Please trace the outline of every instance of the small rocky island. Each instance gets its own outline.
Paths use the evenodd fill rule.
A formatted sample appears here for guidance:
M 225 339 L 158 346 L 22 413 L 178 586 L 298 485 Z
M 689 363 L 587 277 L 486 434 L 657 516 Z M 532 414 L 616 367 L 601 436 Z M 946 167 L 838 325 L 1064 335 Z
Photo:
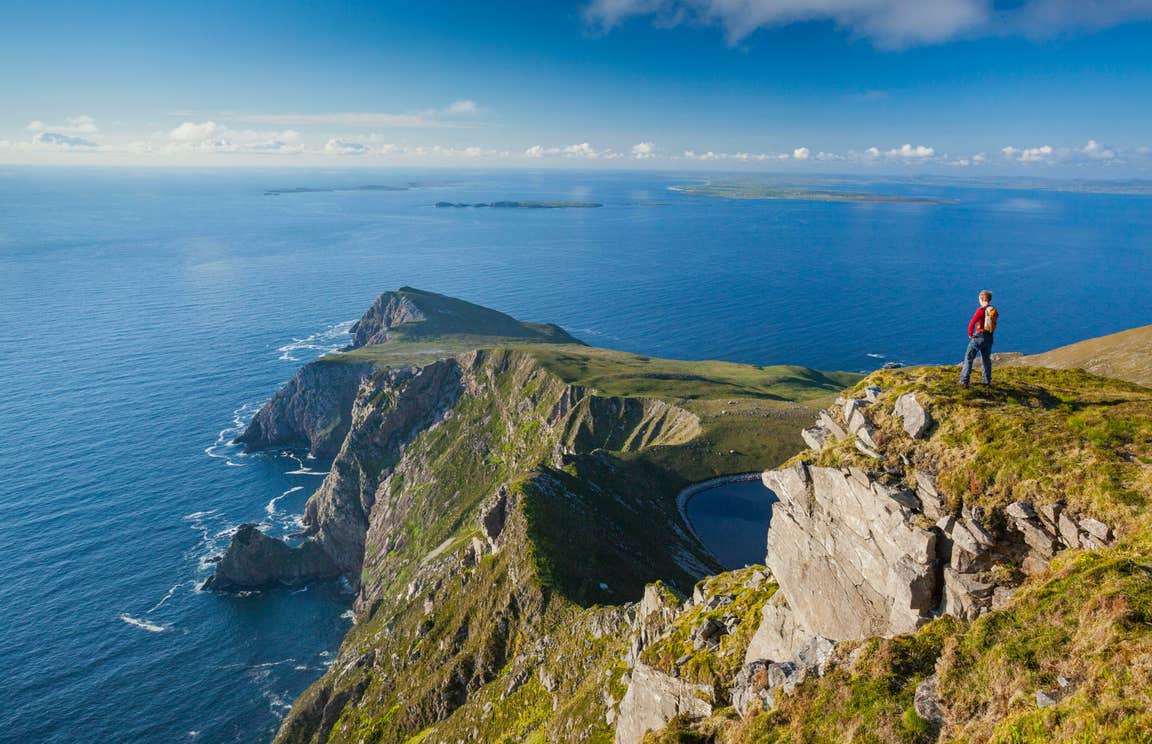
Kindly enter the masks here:
M 241 439 L 251 449 L 298 446 L 333 460 L 330 473 L 306 507 L 304 538 L 292 546 L 243 526 L 219 563 L 210 587 L 224 591 L 285 586 L 342 576 L 356 588 L 355 623 L 332 666 L 295 703 L 276 738 L 282 742 L 719 741 L 842 741 L 867 731 L 874 741 L 906 742 L 1011 740 L 1015 731 L 1054 741 L 1090 729 L 1102 740 L 1120 741 L 1151 726 L 1152 597 L 1152 388 L 1080 371 L 1021 366 L 1001 369 L 991 391 L 961 389 L 952 368 L 891 369 L 862 376 L 805 369 L 657 359 L 587 346 L 552 324 L 525 323 L 488 308 L 417 289 L 384 292 L 353 329 L 350 348 L 308 364 L 259 413 Z M 756 471 L 776 496 L 761 565 L 725 571 L 684 520 L 677 495 L 713 477 Z
M 439 201 L 434 205 L 438 208 L 498 208 L 542 209 L 591 208 L 603 207 L 603 204 L 592 202 L 556 201 L 501 201 L 474 203 Z
M 717 197 L 726 199 L 807 201 L 938 205 L 957 203 L 957 200 L 904 194 L 888 194 L 842 190 L 820 189 L 802 186 L 765 184 L 752 182 L 732 182 L 723 181 L 697 184 L 669 186 L 669 190 L 688 195 Z

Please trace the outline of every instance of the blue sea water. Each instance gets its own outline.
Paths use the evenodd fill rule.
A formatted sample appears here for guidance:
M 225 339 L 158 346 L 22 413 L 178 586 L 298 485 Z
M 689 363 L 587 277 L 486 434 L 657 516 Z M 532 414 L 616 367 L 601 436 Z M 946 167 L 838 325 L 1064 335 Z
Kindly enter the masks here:
M 0 739 L 15 741 L 250 741 L 270 738 L 293 698 L 324 670 L 349 626 L 350 597 L 340 585 L 230 597 L 196 591 L 236 524 L 261 520 L 276 534 L 288 533 L 327 466 L 292 453 L 245 456 L 225 443 L 301 362 L 343 342 L 342 332 L 382 290 L 409 285 L 463 297 L 529 320 L 555 321 L 589 342 L 653 355 L 866 370 L 888 361 L 946 363 L 960 358 L 977 289 L 991 287 L 1002 313 L 997 349 L 1033 352 L 1152 321 L 1152 199 L 976 187 L 882 184 L 870 187 L 957 199 L 944 205 L 731 201 L 673 193 L 666 186 L 696 178 L 648 174 L 198 170 L 0 170 L 0 714 Z M 477 202 L 503 199 L 602 201 L 600 210 L 435 209 L 438 200 Z M 412 191 L 337 191 L 267 196 L 266 189 L 411 182 L 426 184 Z

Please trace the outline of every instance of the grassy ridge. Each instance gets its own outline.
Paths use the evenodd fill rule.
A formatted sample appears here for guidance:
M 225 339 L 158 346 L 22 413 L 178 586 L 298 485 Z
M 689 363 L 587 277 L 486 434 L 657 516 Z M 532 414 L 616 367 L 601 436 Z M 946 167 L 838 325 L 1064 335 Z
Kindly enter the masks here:
M 1118 539 L 1112 547 L 1090 551 L 1075 549 L 1061 553 L 1046 571 L 1024 581 L 1007 606 L 968 623 L 944 616 L 910 635 L 839 644 L 832 670 L 823 678 L 810 677 L 772 711 L 740 721 L 723 709 L 707 721 L 674 721 L 666 733 L 650 736 L 652 742 L 715 741 L 727 744 L 781 742 L 1030 742 L 1152 742 L 1152 513 L 1152 389 L 1075 370 L 1002 369 L 992 390 L 959 388 L 955 368 L 920 368 L 876 372 L 857 386 L 880 385 L 886 392 L 870 410 L 886 460 L 879 463 L 857 452 L 850 438 L 813 458 L 823 465 L 856 465 L 872 471 L 884 470 L 898 477 L 920 467 L 937 473 L 937 486 L 954 512 L 964 506 L 985 508 L 992 531 L 1003 529 L 1003 507 L 1017 498 L 1042 503 L 1062 502 L 1078 516 L 1096 516 L 1116 528 Z M 911 440 L 889 412 L 897 395 L 913 390 L 938 422 L 927 440 Z M 912 707 L 916 686 L 934 672 L 947 726 L 939 739 Z M 1053 698 L 1056 704 L 1040 708 L 1037 692 Z M 724 663 L 719 659 L 698 661 L 704 670 Z
M 1008 364 L 1033 367 L 1079 368 L 1092 373 L 1152 387 L 1152 324 L 1097 338 L 1086 340 L 1040 354 L 1025 356 L 1010 360 Z

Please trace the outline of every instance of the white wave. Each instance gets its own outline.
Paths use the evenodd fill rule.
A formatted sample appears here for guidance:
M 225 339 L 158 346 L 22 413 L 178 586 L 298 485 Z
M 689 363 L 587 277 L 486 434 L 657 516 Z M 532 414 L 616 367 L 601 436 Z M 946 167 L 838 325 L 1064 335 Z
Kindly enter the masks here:
M 271 712 L 279 719 L 283 719 L 291 707 L 290 703 L 286 702 L 282 696 L 268 689 L 264 694 L 265 699 L 268 701 Z
M 130 616 L 126 614 L 120 614 L 119 619 L 124 622 L 135 627 L 154 633 L 158 633 L 166 631 L 167 627 L 136 618 Z
M 290 594 L 293 595 L 299 594 L 308 591 L 308 587 L 307 586 L 303 587 L 303 588 L 291 591 Z
M 160 607 L 175 594 L 176 590 L 187 582 L 183 582 L 173 585 L 161 600 L 151 608 L 144 613 L 149 615 Z
M 235 467 L 241 467 L 245 464 L 234 461 L 240 459 L 248 456 L 239 445 L 232 444 L 233 440 L 246 429 L 251 420 L 260 409 L 262 403 L 249 403 L 243 404 L 232 412 L 232 424 L 220 430 L 214 443 L 203 450 L 209 457 L 225 460 L 227 465 Z
M 276 512 L 276 502 L 293 493 L 303 490 L 304 486 L 295 486 L 283 492 L 283 493 L 269 501 L 265 508 L 266 513 L 270 516 L 275 516 Z
M 199 511 L 183 516 L 182 519 L 186 521 L 199 520 L 209 516 L 215 515 L 218 511 L 218 508 L 206 511 Z
M 297 362 L 302 361 L 306 357 L 313 358 L 337 351 L 348 344 L 350 330 L 355 321 L 349 320 L 336 323 L 321 331 L 303 338 L 294 338 L 293 341 L 277 348 L 280 353 L 279 359 L 284 361 Z
M 871 358 L 881 359 L 886 358 L 886 354 L 872 353 L 868 353 L 865 355 Z
M 285 472 L 286 474 L 293 475 L 325 476 L 329 474 L 329 471 L 315 471 L 308 468 L 303 468 Z
M 294 658 L 288 658 L 283 660 L 272 662 L 266 662 L 252 665 L 252 669 L 258 669 L 269 668 L 285 664 L 292 663 L 296 661 Z
M 350 609 L 341 614 L 340 617 L 347 620 L 354 621 L 354 612 Z

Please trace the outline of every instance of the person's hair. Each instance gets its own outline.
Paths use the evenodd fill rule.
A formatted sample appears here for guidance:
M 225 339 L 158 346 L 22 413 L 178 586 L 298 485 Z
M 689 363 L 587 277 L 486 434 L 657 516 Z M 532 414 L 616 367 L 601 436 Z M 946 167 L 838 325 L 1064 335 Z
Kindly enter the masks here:
M 981 290 L 979 294 L 980 299 L 983 300 L 991 301 L 992 297 L 992 292 L 988 290 Z

